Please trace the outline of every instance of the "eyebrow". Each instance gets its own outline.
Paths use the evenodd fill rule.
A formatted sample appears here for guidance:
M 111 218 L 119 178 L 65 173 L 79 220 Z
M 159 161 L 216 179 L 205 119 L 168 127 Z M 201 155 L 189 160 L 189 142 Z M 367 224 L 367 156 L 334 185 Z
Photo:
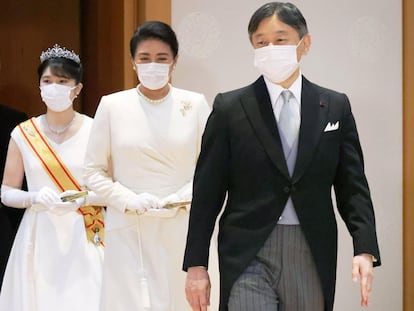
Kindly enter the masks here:
M 277 31 L 270 33 L 272 34 L 283 35 L 288 34 L 288 31 L 286 30 L 277 30 Z M 260 38 L 267 35 L 268 34 L 260 33 L 259 33 L 254 35 L 253 34 L 252 38 Z
M 53 75 L 47 75 L 41 76 L 41 79 L 49 79 L 54 76 L 61 79 L 71 80 L 73 78 L 65 77 L 67 76 L 62 76 L 51 74 Z
M 165 52 L 161 52 L 156 54 L 158 56 L 168 56 L 169 54 Z M 151 54 L 150 53 L 144 52 L 138 52 L 138 55 L 146 56 Z

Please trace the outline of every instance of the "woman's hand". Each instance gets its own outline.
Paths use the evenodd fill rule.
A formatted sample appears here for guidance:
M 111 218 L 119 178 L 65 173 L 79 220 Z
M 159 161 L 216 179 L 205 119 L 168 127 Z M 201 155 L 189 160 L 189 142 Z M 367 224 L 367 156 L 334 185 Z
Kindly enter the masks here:
M 162 201 L 157 197 L 151 194 L 147 193 L 142 193 L 132 197 L 128 202 L 127 204 L 127 208 L 126 209 L 130 211 L 134 211 L 138 214 L 141 214 L 145 212 L 150 209 L 161 209 L 162 207 Z

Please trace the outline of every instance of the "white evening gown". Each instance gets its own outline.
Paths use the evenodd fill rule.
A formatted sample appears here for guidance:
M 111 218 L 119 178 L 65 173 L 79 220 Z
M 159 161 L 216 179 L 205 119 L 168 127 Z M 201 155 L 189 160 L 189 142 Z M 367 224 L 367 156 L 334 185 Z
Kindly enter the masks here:
M 152 105 L 139 96 L 134 88 L 103 97 L 97 110 L 86 157 L 86 183 L 94 191 L 107 199 L 107 226 L 102 301 L 101 311 L 145 311 L 182 311 L 191 310 L 185 298 L 184 286 L 186 273 L 182 271 L 182 263 L 186 238 L 189 212 L 185 209 L 146 213 L 140 216 L 123 212 L 131 195 L 147 192 L 162 198 L 177 192 L 182 199 L 192 199 L 192 181 L 201 142 L 201 138 L 210 109 L 203 95 L 183 90 L 173 88 L 167 100 L 157 105 Z M 212 244 L 210 271 L 213 281 L 212 310 L 218 310 L 218 273 L 215 243 Z M 108 163 L 111 158 L 113 165 L 113 179 L 108 176 Z M 144 277 L 148 290 L 142 284 Z M 150 300 L 146 304 L 146 295 Z
M 60 215 L 47 210 L 36 212 L 30 207 L 25 212 L 14 242 L 6 270 L 0 297 L 0 311 L 98 311 L 99 305 L 103 259 L 103 249 L 87 242 L 83 217 L 75 211 Z M 51 143 L 54 148 L 77 181 L 82 185 L 83 161 L 92 121 L 88 116 L 80 115 L 84 119 L 81 127 L 77 133 L 68 140 L 61 144 Z M 37 191 L 44 186 L 57 189 L 31 150 L 23 140 L 20 131 L 16 128 L 12 133 L 12 137 L 17 144 L 23 157 L 25 172 L 29 191 Z M 39 124 L 40 116 L 35 120 Z

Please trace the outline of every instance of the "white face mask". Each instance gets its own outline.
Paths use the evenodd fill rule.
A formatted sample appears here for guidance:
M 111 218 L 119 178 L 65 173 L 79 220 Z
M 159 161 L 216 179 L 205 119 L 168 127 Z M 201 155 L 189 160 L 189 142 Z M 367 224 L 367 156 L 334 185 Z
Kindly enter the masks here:
M 54 83 L 40 86 L 41 94 L 42 99 L 49 109 L 55 112 L 61 112 L 69 108 L 72 104 L 72 99 L 70 99 L 70 92 L 76 87 L 72 87 L 64 85 Z
M 302 41 L 301 39 L 297 45 L 271 45 L 260 48 L 254 50 L 254 65 L 259 71 L 263 75 L 274 83 L 280 83 L 288 79 L 296 70 L 299 66 L 297 58 L 297 48 Z
M 153 63 L 136 64 L 138 73 L 138 77 L 141 84 L 145 87 L 152 90 L 156 90 L 160 89 L 166 85 L 169 80 L 169 72 L 170 64 L 166 64 L 151 62 Z

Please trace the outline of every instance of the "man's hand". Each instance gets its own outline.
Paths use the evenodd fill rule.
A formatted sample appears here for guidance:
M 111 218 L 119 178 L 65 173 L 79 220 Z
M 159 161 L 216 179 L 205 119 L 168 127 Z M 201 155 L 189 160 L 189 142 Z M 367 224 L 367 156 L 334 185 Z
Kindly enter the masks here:
M 207 271 L 205 267 L 199 266 L 188 268 L 185 287 L 186 297 L 193 311 L 206 311 L 208 306 L 210 305 L 210 288 L 211 288 L 209 276 Z
M 371 290 L 372 290 L 373 270 L 373 256 L 369 254 L 359 254 L 361 255 L 354 256 L 352 264 L 352 278 L 355 283 L 360 279 L 361 302 L 361 306 L 365 307 L 369 306 Z

